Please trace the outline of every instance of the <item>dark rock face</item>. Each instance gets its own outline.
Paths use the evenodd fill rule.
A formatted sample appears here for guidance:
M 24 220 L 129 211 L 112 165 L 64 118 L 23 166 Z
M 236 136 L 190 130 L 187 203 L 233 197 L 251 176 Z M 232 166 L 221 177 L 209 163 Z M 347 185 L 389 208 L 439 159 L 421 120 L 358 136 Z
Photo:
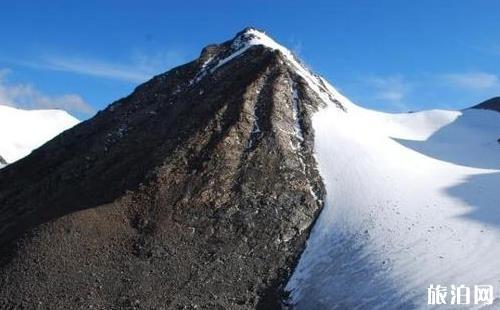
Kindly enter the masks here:
M 252 46 L 246 52 L 210 73 L 206 60 L 226 58 L 234 50 L 234 40 L 219 45 L 212 45 L 204 49 L 199 59 L 158 76 L 140 86 L 129 96 L 117 101 L 91 119 L 60 135 L 27 157 L 0 170 L 0 308 L 39 309 L 191 309 L 279 309 L 283 297 L 282 286 L 290 274 L 302 250 L 310 228 L 321 208 L 324 190 L 313 156 L 313 132 L 310 118 L 321 102 L 303 79 L 294 72 L 280 52 L 261 46 Z
M 0 155 L 0 165 L 7 165 L 7 163 L 5 159 Z
M 486 109 L 495 111 L 500 112 L 500 97 L 494 97 L 479 104 L 471 108 L 476 109 Z

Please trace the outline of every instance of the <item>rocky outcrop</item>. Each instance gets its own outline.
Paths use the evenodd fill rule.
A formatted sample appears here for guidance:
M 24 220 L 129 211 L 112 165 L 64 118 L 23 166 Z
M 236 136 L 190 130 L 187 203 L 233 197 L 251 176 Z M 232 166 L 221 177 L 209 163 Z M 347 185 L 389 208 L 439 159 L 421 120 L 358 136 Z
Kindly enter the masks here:
M 282 52 L 260 45 L 246 46 L 243 54 L 237 51 L 251 37 L 244 31 L 230 41 L 205 48 L 199 59 L 155 77 L 139 87 L 128 97 L 118 100 L 92 118 L 63 133 L 25 158 L 0 170 L 0 239 L 2 260 L 0 270 L 0 308 L 46 309 L 279 309 L 284 295 L 282 286 L 292 271 L 303 248 L 311 226 L 322 207 L 323 187 L 313 155 L 313 133 L 310 116 L 322 103 L 304 78 L 296 72 Z

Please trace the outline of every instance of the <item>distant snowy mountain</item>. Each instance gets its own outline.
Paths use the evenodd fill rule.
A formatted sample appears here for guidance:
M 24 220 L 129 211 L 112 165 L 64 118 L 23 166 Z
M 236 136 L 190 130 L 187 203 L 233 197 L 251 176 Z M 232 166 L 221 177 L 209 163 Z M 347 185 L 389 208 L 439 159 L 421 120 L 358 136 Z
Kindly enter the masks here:
M 75 118 L 64 111 L 60 110 L 24 110 L 6 106 L 0 105 L 0 168 L 2 164 L 2 157 L 4 163 L 12 163 L 27 155 L 33 150 L 63 131 L 76 125 L 79 121 Z
M 500 112 L 500 97 L 494 97 L 479 104 L 473 107 L 473 108 L 478 109 L 482 109 L 491 110 L 495 111 Z

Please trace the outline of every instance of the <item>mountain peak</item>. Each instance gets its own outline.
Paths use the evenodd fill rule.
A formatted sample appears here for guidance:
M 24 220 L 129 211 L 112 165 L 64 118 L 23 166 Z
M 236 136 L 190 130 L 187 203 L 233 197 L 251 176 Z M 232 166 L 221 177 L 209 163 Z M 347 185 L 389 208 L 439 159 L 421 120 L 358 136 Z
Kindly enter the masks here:
M 263 46 L 272 50 L 277 50 L 283 54 L 287 59 L 297 63 L 301 63 L 299 59 L 293 55 L 291 51 L 276 41 L 268 35 L 267 35 L 265 31 L 252 27 L 248 27 L 237 33 L 232 41 L 231 46 L 234 51 L 239 51 L 244 52 L 249 48 L 253 46 Z M 301 66 L 305 66 L 302 63 Z
M 297 57 L 288 49 L 269 36 L 262 30 L 252 27 L 247 27 L 236 34 L 232 40 L 227 41 L 220 45 L 210 45 L 204 48 L 200 57 L 201 64 L 198 72 L 192 82 L 197 83 L 206 76 L 213 73 L 219 69 L 247 52 L 251 49 L 260 46 L 272 51 L 277 51 L 281 56 L 282 63 L 287 65 L 295 74 L 299 75 L 326 105 L 333 104 L 346 112 L 348 106 L 354 105 L 348 99 L 341 94 L 323 78 L 313 72 Z
M 252 27 L 248 27 L 237 33 L 233 41 L 236 41 L 238 43 L 246 43 L 249 45 L 261 45 L 269 47 L 273 49 L 278 48 L 276 47 L 285 48 L 280 45 L 273 39 L 267 35 L 265 31 Z
M 247 26 L 236 34 L 236 36 L 241 35 L 246 33 L 257 32 L 264 34 L 265 34 L 265 31 L 259 28 L 251 26 Z

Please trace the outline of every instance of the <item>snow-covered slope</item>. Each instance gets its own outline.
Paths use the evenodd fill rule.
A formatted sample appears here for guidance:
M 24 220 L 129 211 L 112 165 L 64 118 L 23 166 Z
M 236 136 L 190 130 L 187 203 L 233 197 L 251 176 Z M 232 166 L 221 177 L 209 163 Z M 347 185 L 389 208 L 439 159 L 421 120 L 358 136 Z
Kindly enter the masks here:
M 27 155 L 33 150 L 63 131 L 77 124 L 78 120 L 62 110 L 23 110 L 1 105 L 0 106 L 0 155 L 4 158 L 7 163 L 11 163 Z
M 298 309 L 332 309 L 335 305 L 342 309 L 360 309 L 427 308 L 427 289 L 430 284 L 446 286 L 466 284 L 472 288 L 476 285 L 494 285 L 496 298 L 500 296 L 500 162 L 500 145 L 496 142 L 500 135 L 500 113 L 484 110 L 447 111 L 437 110 L 404 114 L 388 114 L 362 109 L 343 98 L 341 103 L 349 107 L 346 113 L 331 104 L 312 118 L 316 136 L 315 145 L 318 164 L 327 189 L 326 205 L 314 228 L 306 249 L 296 271 L 288 285 Z

